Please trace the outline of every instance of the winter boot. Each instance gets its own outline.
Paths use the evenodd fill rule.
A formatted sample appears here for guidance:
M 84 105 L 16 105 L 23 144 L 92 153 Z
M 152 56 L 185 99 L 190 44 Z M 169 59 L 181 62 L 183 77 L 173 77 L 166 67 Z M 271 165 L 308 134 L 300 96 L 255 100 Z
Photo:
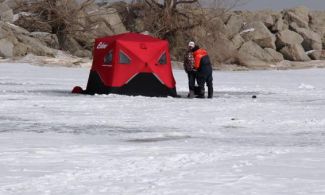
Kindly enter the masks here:
M 188 96 L 186 97 L 190 98 L 194 98 L 195 97 L 195 93 L 194 90 L 190 90 Z
M 205 98 L 205 89 L 204 88 L 200 88 L 200 92 L 198 96 L 196 97 L 199 98 Z
M 208 88 L 208 98 L 212 99 L 213 97 L 213 88 Z

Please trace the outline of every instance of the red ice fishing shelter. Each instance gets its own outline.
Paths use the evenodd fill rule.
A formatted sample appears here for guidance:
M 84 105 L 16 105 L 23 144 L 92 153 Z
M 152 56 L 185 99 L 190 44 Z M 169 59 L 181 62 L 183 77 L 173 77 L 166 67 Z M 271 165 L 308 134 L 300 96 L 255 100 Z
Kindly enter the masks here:
M 89 94 L 107 94 L 112 93 L 130 95 L 157 96 L 165 97 L 168 96 L 177 96 L 176 89 L 176 85 L 172 70 L 170 55 L 169 50 L 169 46 L 167 41 L 158 39 L 151 36 L 134 33 L 126 33 L 123 34 L 96 39 L 93 52 L 93 62 L 88 81 L 87 87 L 84 93 Z

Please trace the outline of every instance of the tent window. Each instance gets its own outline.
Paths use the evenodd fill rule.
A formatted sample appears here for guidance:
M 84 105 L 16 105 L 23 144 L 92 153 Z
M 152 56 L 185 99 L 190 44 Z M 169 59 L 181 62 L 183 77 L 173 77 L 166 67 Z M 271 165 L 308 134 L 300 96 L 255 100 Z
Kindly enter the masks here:
M 167 64 L 167 59 L 166 52 L 164 52 L 160 58 L 158 62 L 159 62 L 160 65 L 164 65 Z
M 113 53 L 111 50 L 104 58 L 104 64 L 111 65 L 113 61 Z
M 119 64 L 131 64 L 131 61 L 129 57 L 121 51 L 119 53 Z

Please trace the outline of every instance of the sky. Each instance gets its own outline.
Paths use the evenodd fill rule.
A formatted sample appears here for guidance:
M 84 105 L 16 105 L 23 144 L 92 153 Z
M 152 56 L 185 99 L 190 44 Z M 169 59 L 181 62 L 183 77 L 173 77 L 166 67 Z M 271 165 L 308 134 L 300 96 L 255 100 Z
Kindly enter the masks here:
M 251 10 L 266 9 L 281 10 L 286 8 L 290 8 L 302 5 L 308 7 L 312 10 L 325 10 L 325 0 L 246 0 L 249 2 L 243 6 L 241 6 L 237 9 L 247 9 Z

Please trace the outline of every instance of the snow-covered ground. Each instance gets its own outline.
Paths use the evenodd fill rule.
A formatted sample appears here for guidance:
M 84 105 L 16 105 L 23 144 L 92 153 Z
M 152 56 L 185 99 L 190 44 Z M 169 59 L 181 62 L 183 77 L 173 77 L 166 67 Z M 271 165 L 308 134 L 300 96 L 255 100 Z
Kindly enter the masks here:
M 240 195 L 245 194 L 268 195 L 325 194 L 325 69 L 281 71 L 214 72 L 215 99 L 156 98 L 104 95 L 90 96 L 69 94 L 70 90 L 76 85 L 86 86 L 89 70 L 85 68 L 76 68 L 40 67 L 23 64 L 1 63 L 0 68 L 0 195 L 7 195 L 54 195 L 78 195 L 82 194 L 93 195 L 103 194 L 114 195 L 154 195 L 158 194 L 179 195 Z M 187 90 L 185 72 L 175 71 L 178 91 L 185 94 Z M 257 95 L 257 99 L 252 99 L 252 95 Z

